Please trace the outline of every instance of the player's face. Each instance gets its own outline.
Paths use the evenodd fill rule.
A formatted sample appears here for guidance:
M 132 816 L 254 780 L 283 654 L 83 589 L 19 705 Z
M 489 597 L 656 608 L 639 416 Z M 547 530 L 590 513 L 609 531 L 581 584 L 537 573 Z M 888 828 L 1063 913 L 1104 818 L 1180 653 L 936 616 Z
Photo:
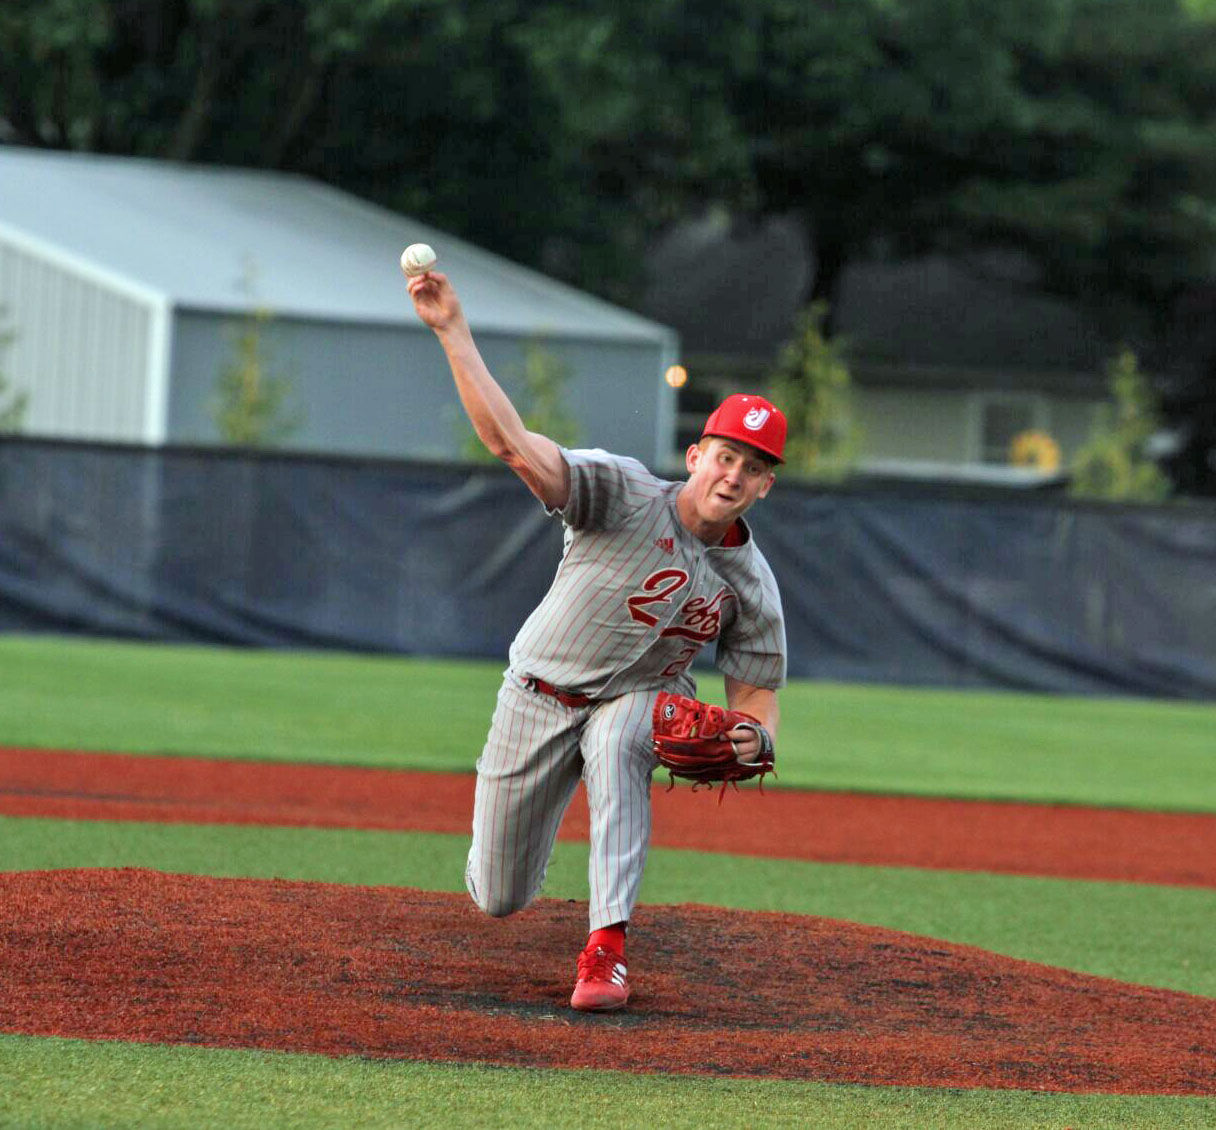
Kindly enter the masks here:
M 715 524 L 731 522 L 740 516 L 758 499 L 767 495 L 775 479 L 771 466 L 754 449 L 715 436 L 701 445 L 691 445 L 686 454 L 686 462 L 690 477 L 691 497 L 702 520 Z

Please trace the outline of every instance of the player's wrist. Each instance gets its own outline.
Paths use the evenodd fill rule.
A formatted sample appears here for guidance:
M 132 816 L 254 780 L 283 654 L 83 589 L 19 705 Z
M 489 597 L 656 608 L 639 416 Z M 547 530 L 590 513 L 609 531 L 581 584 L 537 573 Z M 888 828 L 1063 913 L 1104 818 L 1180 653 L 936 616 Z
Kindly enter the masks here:
M 431 327 L 445 348 L 466 348 L 471 346 L 475 348 L 472 333 L 459 301 L 454 301 L 445 315 L 431 323 Z

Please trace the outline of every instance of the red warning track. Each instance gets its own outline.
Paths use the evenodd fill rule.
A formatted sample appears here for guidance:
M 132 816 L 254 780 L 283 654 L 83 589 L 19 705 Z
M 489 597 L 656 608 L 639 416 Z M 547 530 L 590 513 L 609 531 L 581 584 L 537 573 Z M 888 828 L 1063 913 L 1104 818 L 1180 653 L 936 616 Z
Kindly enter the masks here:
M 566 1008 L 580 912 L 550 899 L 508 920 L 488 920 L 460 896 L 401 889 L 177 876 L 131 869 L 0 874 L 0 1030 L 38 1035 L 269 1049 L 427 1061 L 460 1060 L 542 1067 L 585 1067 L 877 1084 L 1187 1095 L 1216 1095 L 1216 1000 L 1085 976 L 895 931 L 820 918 L 686 906 L 643 906 L 632 921 L 630 1010 L 610 1016 L 579 1015 Z
M 728 794 L 720 806 L 714 793 L 655 784 L 653 841 L 654 846 L 814 861 L 949 869 L 1216 888 L 1216 816 L 1051 805 L 963 801 L 769 789 Z M 472 809 L 473 777 L 464 775 L 191 758 L 0 749 L 0 815 L 90 819 L 368 828 L 468 834 Z M 581 792 L 563 824 L 561 838 L 585 840 L 589 824 Z

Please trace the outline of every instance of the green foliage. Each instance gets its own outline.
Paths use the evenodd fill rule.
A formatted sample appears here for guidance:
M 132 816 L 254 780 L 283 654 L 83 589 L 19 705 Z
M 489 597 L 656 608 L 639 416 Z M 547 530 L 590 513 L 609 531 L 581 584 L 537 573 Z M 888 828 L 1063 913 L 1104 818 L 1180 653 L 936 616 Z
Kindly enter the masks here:
M 480 243 L 514 259 L 604 287 L 637 274 L 644 232 L 676 213 L 678 201 L 742 173 L 741 150 L 721 144 L 729 132 L 721 88 L 730 76 L 696 66 L 670 67 L 683 41 L 703 38 L 673 0 L 598 0 L 585 7 L 558 0 L 481 0 L 477 4 L 421 0 L 301 0 L 297 3 L 154 0 L 134 5 L 82 0 L 10 0 L 0 10 L 0 117 L 16 143 L 305 172 Z
M 527 430 L 546 436 L 565 447 L 576 446 L 580 439 L 579 425 L 566 407 L 566 389 L 574 371 L 565 359 L 547 347 L 542 339 L 531 338 L 524 343 L 522 364 L 511 368 L 510 374 L 523 390 L 516 406 Z M 493 462 L 494 458 L 474 433 L 470 433 L 462 444 L 462 455 L 472 462 Z
M 247 447 L 271 446 L 288 438 L 302 425 L 302 414 L 288 410 L 291 383 L 284 377 L 273 372 L 273 362 L 263 336 L 265 328 L 273 318 L 267 310 L 257 309 L 245 316 L 233 336 L 233 356 L 222 368 L 217 379 L 217 396 L 212 416 L 225 443 Z
M 635 302 L 644 249 L 658 228 L 715 200 L 752 213 L 800 212 L 817 248 L 814 298 L 832 298 L 847 262 L 881 244 L 903 252 L 1000 241 L 1027 250 L 1039 264 L 1048 287 L 1076 296 L 1114 292 L 1155 303 L 1207 271 L 1216 237 L 1216 23 L 1211 0 L 806 0 L 588 0 L 483 0 L 476 4 L 418 0 L 302 0 L 298 3 L 149 0 L 138 5 L 72 0 L 7 0 L 0 13 L 0 117 L 14 142 L 306 172 L 627 303 Z
M 839 339 L 828 340 L 823 330 L 828 307 L 817 303 L 798 317 L 793 337 L 782 349 L 768 383 L 772 400 L 787 416 L 786 464 L 792 471 L 824 478 L 839 478 L 847 473 L 855 461 L 858 445 L 858 431 L 852 407 L 850 373 L 845 356 L 845 343 Z
M 768 29 L 752 86 L 736 109 L 755 148 L 755 186 L 761 211 L 798 210 L 804 215 L 820 261 L 813 296 L 832 299 L 846 263 L 881 243 L 901 253 L 994 244 L 1013 245 L 1033 257 L 1048 288 L 1072 296 L 1122 295 L 1150 303 L 1169 298 L 1171 287 L 1206 276 L 1216 238 L 1216 221 L 1202 206 L 1216 200 L 1213 82 L 1216 66 L 1216 32 L 1196 25 L 1172 0 L 1149 5 L 1136 0 L 1048 0 L 995 4 L 990 0 L 866 0 L 825 22 L 821 5 L 808 3 L 798 14 L 765 4 L 755 19 Z
M 1112 500 L 1154 502 L 1168 497 L 1171 487 L 1168 478 L 1145 453 L 1147 441 L 1161 428 L 1161 415 L 1157 397 L 1145 375 L 1140 371 L 1136 354 L 1125 348 L 1111 362 L 1108 368 L 1111 402 L 1102 406 L 1091 437 L 1074 458 L 1070 492 L 1077 497 Z
M 6 374 L 0 368 L 0 434 L 10 434 L 20 432 L 23 428 L 28 408 L 29 396 L 27 391 L 15 389 Z M 2 358 L 16 336 L 12 330 L 0 330 L 0 358 Z
M 571 365 L 559 355 L 546 347 L 541 339 L 532 338 L 525 343 L 523 364 L 519 371 L 519 376 L 527 395 L 524 423 L 531 430 L 544 435 L 565 446 L 572 446 L 579 441 L 579 426 L 566 407 L 566 390 L 573 373 Z
M 11 434 L 20 432 L 23 428 L 28 407 L 28 392 L 13 390 L 7 378 L 0 371 L 0 434 Z
M 266 340 L 266 332 L 273 322 L 273 313 L 261 306 L 255 306 L 243 316 L 232 334 L 232 355 L 218 373 L 212 415 L 221 438 L 228 444 L 245 447 L 267 447 L 288 439 L 301 427 L 304 419 L 303 411 L 290 409 L 291 384 L 287 377 L 278 372 L 271 348 Z M 252 293 L 252 274 L 248 271 L 244 285 L 247 292 Z

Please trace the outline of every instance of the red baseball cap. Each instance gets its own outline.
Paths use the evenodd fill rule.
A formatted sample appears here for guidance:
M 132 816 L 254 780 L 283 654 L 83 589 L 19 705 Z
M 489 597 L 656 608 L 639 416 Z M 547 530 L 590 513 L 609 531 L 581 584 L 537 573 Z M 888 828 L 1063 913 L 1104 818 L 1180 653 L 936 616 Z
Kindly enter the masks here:
M 722 402 L 709 417 L 702 432 L 702 438 L 714 436 L 728 439 L 751 446 L 780 463 L 784 462 L 783 453 L 787 430 L 787 422 L 783 413 L 766 399 L 755 395 L 733 394 Z

